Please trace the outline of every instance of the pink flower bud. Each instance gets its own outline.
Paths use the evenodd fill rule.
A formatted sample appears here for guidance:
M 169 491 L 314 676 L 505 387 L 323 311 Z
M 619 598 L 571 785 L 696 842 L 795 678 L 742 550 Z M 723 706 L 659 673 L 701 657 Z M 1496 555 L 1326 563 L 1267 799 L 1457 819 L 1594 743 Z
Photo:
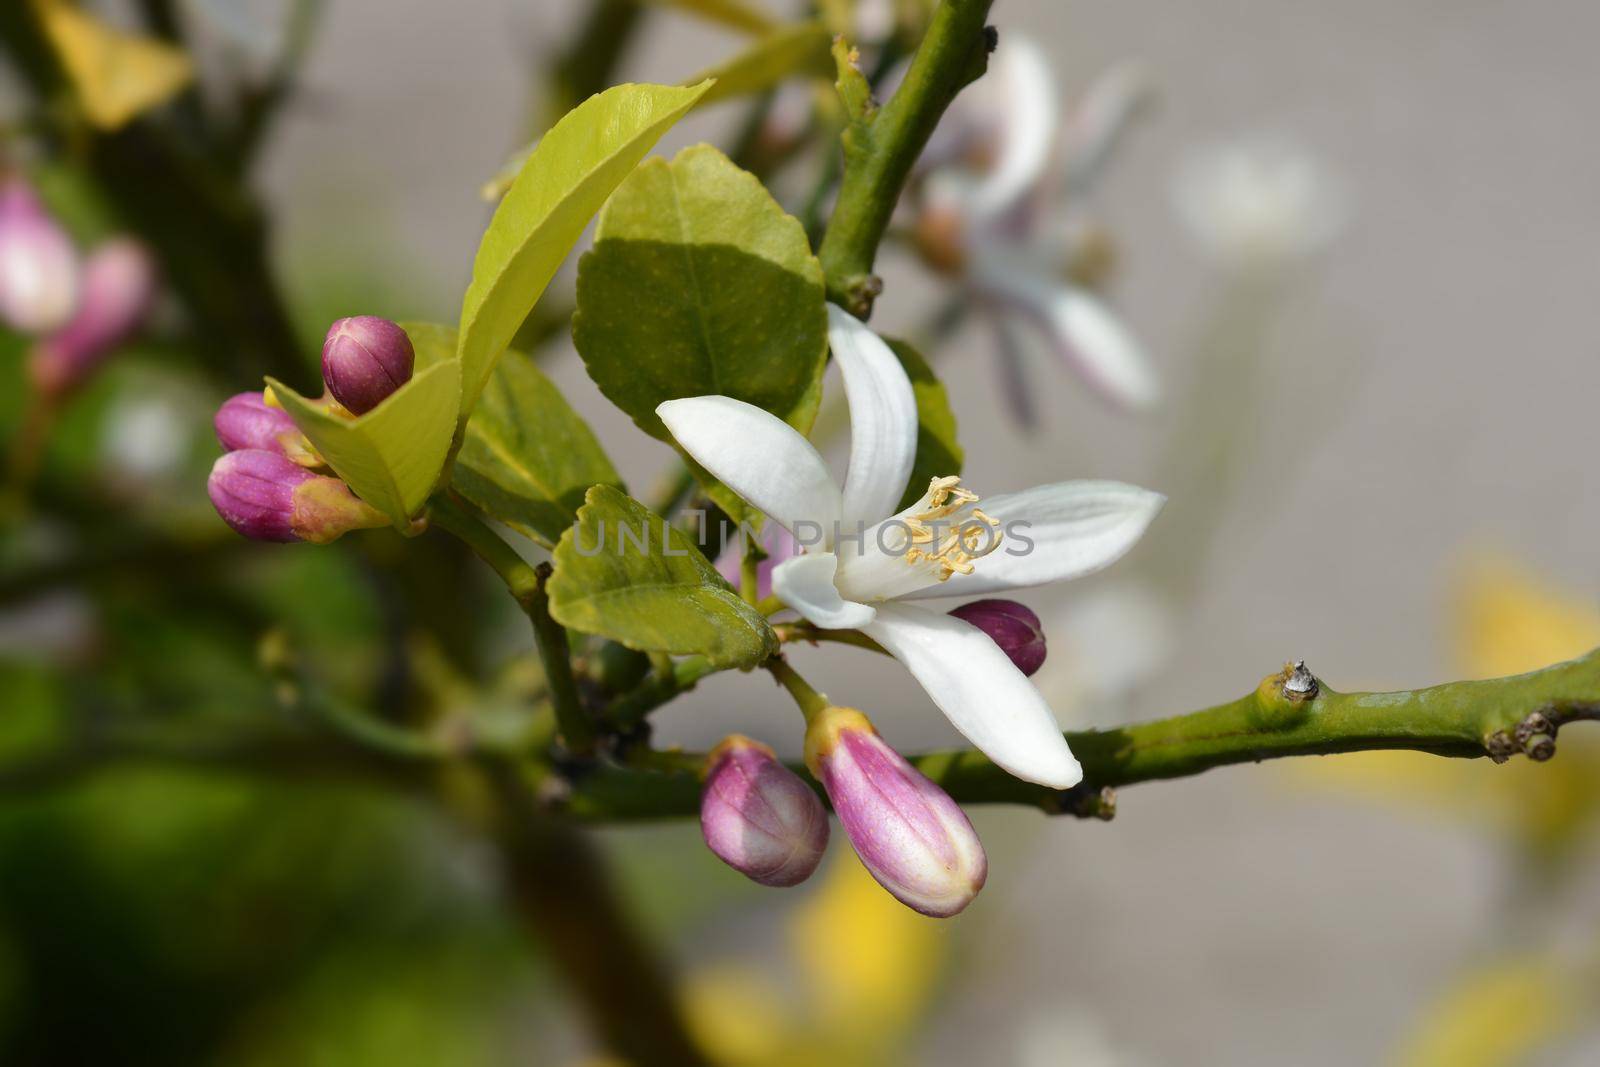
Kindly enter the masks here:
M 30 370 L 36 384 L 43 392 L 60 395 L 83 383 L 114 350 L 136 331 L 149 311 L 155 294 L 156 267 L 145 246 L 130 238 L 112 238 L 92 251 L 84 264 L 80 297 L 76 312 L 63 328 L 41 341 L 33 353 Z
M 360 414 L 370 411 L 410 379 L 414 371 L 415 353 L 410 339 L 398 325 L 388 320 L 371 316 L 356 316 L 336 321 L 328 331 L 323 349 L 322 364 L 324 379 L 334 398 L 349 411 Z
M 829 706 L 812 719 L 806 734 L 806 763 L 824 786 L 840 822 L 865 867 L 881 885 L 904 904 L 932 917 L 949 917 L 962 911 L 983 887 L 987 873 L 987 857 L 970 822 L 952 798 L 886 744 L 861 711 Z
M 267 404 L 261 392 L 244 392 L 229 398 L 219 409 L 214 418 L 214 427 L 219 441 L 226 451 L 257 449 L 278 453 L 304 466 L 316 466 L 319 459 L 287 413 L 280 408 Z
M 801 778 L 777 760 L 771 748 L 742 735 L 730 735 L 711 751 L 701 805 L 701 827 L 708 848 L 727 864 L 760 885 L 792 887 L 808 878 L 820 863 L 829 835 L 828 817 L 816 793 Z
M 761 532 L 759 543 L 768 556 L 757 564 L 757 598 L 764 598 L 772 594 L 772 573 L 779 564 L 799 554 L 800 548 L 792 534 L 783 526 L 775 522 L 768 522 Z M 716 559 L 716 566 L 720 574 L 737 589 L 741 583 L 742 552 L 744 544 L 741 538 L 731 538 L 725 549 Z
M 72 314 L 78 298 L 79 282 L 77 257 L 70 238 L 45 208 L 30 185 L 21 177 L 13 176 L 0 185 L 0 320 L 18 331 L 40 335 L 62 326 Z
M 1037 615 L 1027 607 L 1014 601 L 1002 599 L 985 599 L 966 604 L 951 610 L 948 614 L 966 622 L 987 634 L 1007 655 L 1024 676 L 1032 676 L 1045 662 L 1047 649 L 1041 623 Z
M 208 481 L 209 497 L 222 519 L 237 532 L 252 539 L 281 542 L 306 541 L 327 544 L 350 530 L 388 525 L 388 518 L 355 496 L 340 479 L 314 474 L 277 453 L 256 449 L 228 452 L 216 461 Z

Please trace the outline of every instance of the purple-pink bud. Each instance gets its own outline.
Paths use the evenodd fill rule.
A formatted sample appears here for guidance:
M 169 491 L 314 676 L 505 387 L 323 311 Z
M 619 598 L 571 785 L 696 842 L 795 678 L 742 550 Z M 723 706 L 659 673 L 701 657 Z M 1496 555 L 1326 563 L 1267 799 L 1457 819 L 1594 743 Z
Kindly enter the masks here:
M 798 884 L 815 872 L 830 836 L 827 814 L 814 790 L 775 758 L 772 748 L 741 735 L 731 735 L 711 750 L 701 804 L 701 828 L 708 848 L 728 865 L 761 885 L 786 887 Z
M 21 176 L 13 176 L 0 183 L 0 321 L 23 333 L 42 334 L 58 328 L 70 319 L 78 299 L 79 283 L 78 260 L 70 238 L 45 208 L 30 185 Z
M 111 353 L 139 328 L 153 303 L 156 289 L 156 266 L 145 246 L 130 238 L 112 238 L 95 248 L 84 262 L 81 291 L 76 312 L 62 329 L 41 341 L 35 349 L 29 368 L 37 386 L 44 392 L 59 395 L 83 383 Z
M 986 854 L 968 818 L 949 796 L 890 747 L 859 710 L 830 706 L 813 717 L 806 734 L 806 764 L 822 783 L 846 833 L 864 866 L 887 891 L 912 909 L 933 917 L 949 917 L 963 910 L 983 887 L 987 874 Z
M 218 410 L 214 418 L 214 427 L 219 441 L 226 451 L 257 449 L 278 453 L 299 463 L 312 465 L 308 443 L 287 413 L 280 408 L 267 404 L 261 392 L 244 392 L 229 398 Z
M 411 379 L 416 356 L 410 339 L 398 325 L 388 320 L 372 316 L 357 316 L 338 320 L 329 328 L 323 348 L 322 365 L 324 380 L 336 400 L 352 413 L 362 414 L 372 409 Z
M 987 634 L 1007 655 L 1024 676 L 1033 676 L 1045 662 L 1047 650 L 1041 622 L 1034 612 L 1020 603 L 1004 599 L 985 599 L 972 602 L 953 609 L 948 614 L 964 621 Z
M 387 517 L 356 497 L 341 480 L 312 473 L 279 454 L 256 448 L 228 452 L 216 461 L 208 481 L 209 497 L 222 519 L 237 532 L 252 539 L 281 542 L 306 541 L 326 544 L 350 530 L 388 525 Z

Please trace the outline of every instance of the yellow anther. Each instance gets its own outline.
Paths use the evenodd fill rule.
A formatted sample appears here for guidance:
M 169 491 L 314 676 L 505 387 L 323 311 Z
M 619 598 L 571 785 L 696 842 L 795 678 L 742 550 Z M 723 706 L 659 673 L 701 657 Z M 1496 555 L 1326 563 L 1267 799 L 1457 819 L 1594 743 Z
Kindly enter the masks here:
M 974 570 L 974 561 L 994 550 L 1000 542 L 999 521 L 975 507 L 981 497 L 960 486 L 959 475 L 932 478 L 925 501 L 919 509 L 904 518 L 904 522 L 909 531 L 909 541 L 903 558 L 911 566 L 925 565 L 935 570 L 938 581 L 942 582 L 957 574 L 971 574 Z

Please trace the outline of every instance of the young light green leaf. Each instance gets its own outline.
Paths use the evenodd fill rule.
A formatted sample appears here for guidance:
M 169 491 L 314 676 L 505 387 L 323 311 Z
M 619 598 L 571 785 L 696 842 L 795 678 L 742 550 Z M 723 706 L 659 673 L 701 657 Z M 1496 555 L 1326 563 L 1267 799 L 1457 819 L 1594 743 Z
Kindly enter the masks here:
M 770 15 L 745 0 L 643 0 L 643 2 L 662 7 L 675 8 L 736 29 L 754 33 L 768 32 L 778 24 Z
M 707 83 L 687 88 L 649 85 L 620 85 L 594 96 L 563 117 L 538 143 L 497 208 L 476 253 L 472 281 L 463 300 L 458 351 L 462 374 L 461 423 L 465 422 L 495 363 L 596 211 L 659 139 L 711 86 Z
M 387 514 L 397 525 L 404 526 L 419 512 L 440 479 L 454 433 L 461 394 L 460 364 L 452 359 L 442 359 L 418 370 L 412 379 L 374 409 L 356 418 L 329 413 L 322 402 L 307 399 L 274 379 L 266 379 L 281 405 L 338 475 L 365 501 Z M 415 343 L 420 367 L 423 349 Z
M 849 121 L 860 128 L 871 116 L 874 108 L 871 86 L 859 66 L 859 51 L 842 36 L 832 40 L 831 57 L 837 74 L 835 86 Z
M 797 74 L 828 75 L 833 69 L 830 47 L 831 35 L 822 23 L 813 21 L 779 28 L 760 38 L 743 51 L 687 80 L 686 85 L 714 78 L 715 84 L 695 105 L 701 107 L 736 96 L 764 91 Z
M 754 667 L 778 650 L 778 641 L 768 622 L 740 597 L 689 539 L 637 502 L 607 485 L 590 489 L 575 525 L 564 534 L 554 552 L 555 574 L 547 586 L 553 618 L 574 630 L 607 637 L 635 650 L 704 655 L 717 667 Z
M 572 526 L 589 487 L 600 484 L 621 488 L 621 480 L 586 422 L 571 408 L 554 384 L 526 356 L 510 351 L 497 366 L 472 417 L 452 475 L 452 485 L 473 504 L 549 548 Z
M 453 361 L 457 358 L 458 333 L 456 327 L 443 324 L 406 320 L 398 323 L 411 340 L 415 354 L 415 372 L 421 372 L 440 362 Z
M 911 380 L 918 413 L 918 440 L 913 470 L 898 508 L 907 508 L 925 493 L 932 478 L 960 473 L 965 455 L 957 439 L 956 422 L 945 388 L 924 358 L 907 342 L 885 338 Z
M 670 443 L 672 439 L 654 410 L 664 400 L 719 393 L 763 407 L 805 433 L 815 416 L 826 355 L 826 317 L 822 270 L 811 254 L 801 224 L 784 213 L 759 181 L 709 145 L 686 148 L 670 163 L 653 159 L 636 170 L 614 195 L 601 216 L 595 247 L 580 260 L 573 338 L 589 372 L 604 394 L 650 435 Z M 717 494 L 714 482 L 697 470 L 718 501 L 743 511 L 731 494 Z

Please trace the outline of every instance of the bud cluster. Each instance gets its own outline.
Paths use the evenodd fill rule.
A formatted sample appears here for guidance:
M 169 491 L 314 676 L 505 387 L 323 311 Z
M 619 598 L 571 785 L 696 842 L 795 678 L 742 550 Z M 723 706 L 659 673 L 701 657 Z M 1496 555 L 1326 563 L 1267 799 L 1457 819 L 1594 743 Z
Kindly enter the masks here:
M 225 453 L 214 465 L 208 484 L 210 499 L 221 517 L 236 531 L 255 540 L 329 542 L 351 530 L 388 525 L 389 518 L 357 497 L 340 478 L 317 472 L 324 461 L 268 392 L 242 393 L 229 398 L 217 411 L 213 425 Z M 360 415 L 371 410 L 412 377 L 415 353 L 408 337 L 397 324 L 381 318 L 362 316 L 337 320 L 326 335 L 322 357 L 323 377 L 336 409 Z
M 821 785 L 862 864 L 885 889 L 907 906 L 932 917 L 949 917 L 965 909 L 986 882 L 987 858 L 972 825 L 958 805 L 940 788 L 891 748 L 861 711 L 830 705 L 811 717 L 806 736 L 804 762 Z M 776 758 L 769 747 L 736 734 L 724 740 L 709 756 L 700 820 L 707 845 L 722 860 L 761 885 L 792 886 L 806 879 L 819 864 L 828 839 L 828 820 L 815 791 Z

